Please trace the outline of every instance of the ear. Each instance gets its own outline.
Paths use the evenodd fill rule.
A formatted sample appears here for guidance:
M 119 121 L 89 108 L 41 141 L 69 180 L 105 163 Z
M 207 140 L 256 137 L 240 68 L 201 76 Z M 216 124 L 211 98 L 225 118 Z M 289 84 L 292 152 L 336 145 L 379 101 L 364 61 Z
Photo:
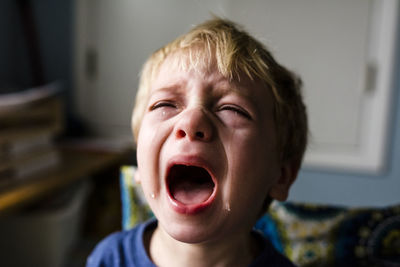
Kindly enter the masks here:
M 133 180 L 134 178 L 135 183 L 140 184 L 141 184 L 141 178 L 139 168 L 136 168 L 136 169 L 133 175 Z
M 275 183 L 271 188 L 269 192 L 269 196 L 273 199 L 280 201 L 284 201 L 288 198 L 289 190 L 296 178 L 299 170 L 300 165 L 299 163 L 290 163 L 282 164 L 280 175 L 279 177 Z

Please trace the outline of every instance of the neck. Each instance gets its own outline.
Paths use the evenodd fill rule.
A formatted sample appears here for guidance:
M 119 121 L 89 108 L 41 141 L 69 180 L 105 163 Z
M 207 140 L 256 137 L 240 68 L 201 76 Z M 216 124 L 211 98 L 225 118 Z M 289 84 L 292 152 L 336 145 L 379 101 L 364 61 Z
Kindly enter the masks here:
M 188 266 L 194 267 L 213 266 L 245 266 L 249 265 L 258 253 L 258 247 L 257 242 L 253 236 L 249 233 L 238 235 L 232 235 L 221 241 L 212 241 L 195 244 L 184 243 L 176 240 L 169 236 L 159 225 L 152 234 L 147 239 L 147 245 L 149 254 L 152 260 L 157 266 L 164 267 L 175 266 L 173 267 Z

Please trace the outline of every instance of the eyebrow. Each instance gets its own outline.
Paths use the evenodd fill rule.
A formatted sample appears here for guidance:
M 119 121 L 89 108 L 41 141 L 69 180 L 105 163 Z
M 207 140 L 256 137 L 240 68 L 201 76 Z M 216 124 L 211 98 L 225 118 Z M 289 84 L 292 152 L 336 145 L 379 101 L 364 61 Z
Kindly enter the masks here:
M 222 82 L 223 86 L 216 86 L 215 89 L 216 93 L 217 91 L 217 95 L 221 96 L 226 95 L 232 93 L 237 94 L 237 95 L 245 98 L 251 102 L 252 102 L 252 100 L 249 93 L 246 92 L 245 87 L 241 86 L 234 82 L 229 82 L 227 83 L 223 83 Z M 251 90 L 251 88 L 246 89 L 249 90 Z
M 207 90 L 213 91 L 211 92 L 206 92 L 210 95 L 212 94 L 213 96 L 220 97 L 233 93 L 239 96 L 243 97 L 253 104 L 254 104 L 254 101 L 247 92 L 244 91 L 245 87 L 241 86 L 234 82 L 231 82 L 224 80 L 218 82 Z M 178 95 L 183 93 L 186 89 L 187 81 L 181 81 L 179 82 L 169 84 L 171 85 L 156 87 L 151 90 L 149 95 L 151 96 L 155 94 L 166 92 L 167 93 L 173 93 Z M 252 90 L 250 88 L 246 90 Z
M 167 92 L 182 93 L 180 92 L 185 90 L 183 89 L 186 83 L 180 82 L 176 83 L 174 83 L 170 85 L 153 88 L 154 89 L 150 90 L 150 96 L 155 94 L 158 93 Z

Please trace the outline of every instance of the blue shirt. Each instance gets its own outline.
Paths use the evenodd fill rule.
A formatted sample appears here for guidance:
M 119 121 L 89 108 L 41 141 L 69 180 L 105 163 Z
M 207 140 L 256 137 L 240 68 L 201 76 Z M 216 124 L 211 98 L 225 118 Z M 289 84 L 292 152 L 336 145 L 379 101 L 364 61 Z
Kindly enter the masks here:
M 147 254 L 143 241 L 143 236 L 146 231 L 155 229 L 157 225 L 157 221 L 153 219 L 141 224 L 130 230 L 119 232 L 112 234 L 99 243 L 88 258 L 86 267 L 155 267 L 155 264 L 152 262 Z M 281 254 L 277 252 L 270 242 L 264 238 L 261 234 L 254 232 L 259 236 L 262 241 L 264 247 L 260 255 L 248 266 L 251 267 L 267 266 L 286 267 L 291 267 L 296 266 Z

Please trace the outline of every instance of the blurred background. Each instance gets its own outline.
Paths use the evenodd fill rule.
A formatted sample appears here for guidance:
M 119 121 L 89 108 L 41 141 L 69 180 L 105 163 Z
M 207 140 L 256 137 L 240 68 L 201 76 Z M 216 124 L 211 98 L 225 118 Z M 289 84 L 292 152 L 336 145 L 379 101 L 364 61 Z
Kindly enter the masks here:
M 310 144 L 303 167 L 291 191 L 290 201 L 351 207 L 383 207 L 400 203 L 400 145 L 399 6 L 397 0 L 341 0 L 329 1 L 307 0 L 253 0 L 249 1 L 229 0 L 114 0 L 3 0 L 0 4 L 0 237 L 0 257 L 11 266 L 26 266 L 22 258 L 19 262 L 14 256 L 25 253 L 41 266 L 83 266 L 84 259 L 97 241 L 110 232 L 120 229 L 121 222 L 119 178 L 119 167 L 136 163 L 130 128 L 130 119 L 141 66 L 152 52 L 189 30 L 192 26 L 216 15 L 230 19 L 242 25 L 269 48 L 279 61 L 302 77 L 304 84 L 304 97 L 309 110 L 310 128 Z

